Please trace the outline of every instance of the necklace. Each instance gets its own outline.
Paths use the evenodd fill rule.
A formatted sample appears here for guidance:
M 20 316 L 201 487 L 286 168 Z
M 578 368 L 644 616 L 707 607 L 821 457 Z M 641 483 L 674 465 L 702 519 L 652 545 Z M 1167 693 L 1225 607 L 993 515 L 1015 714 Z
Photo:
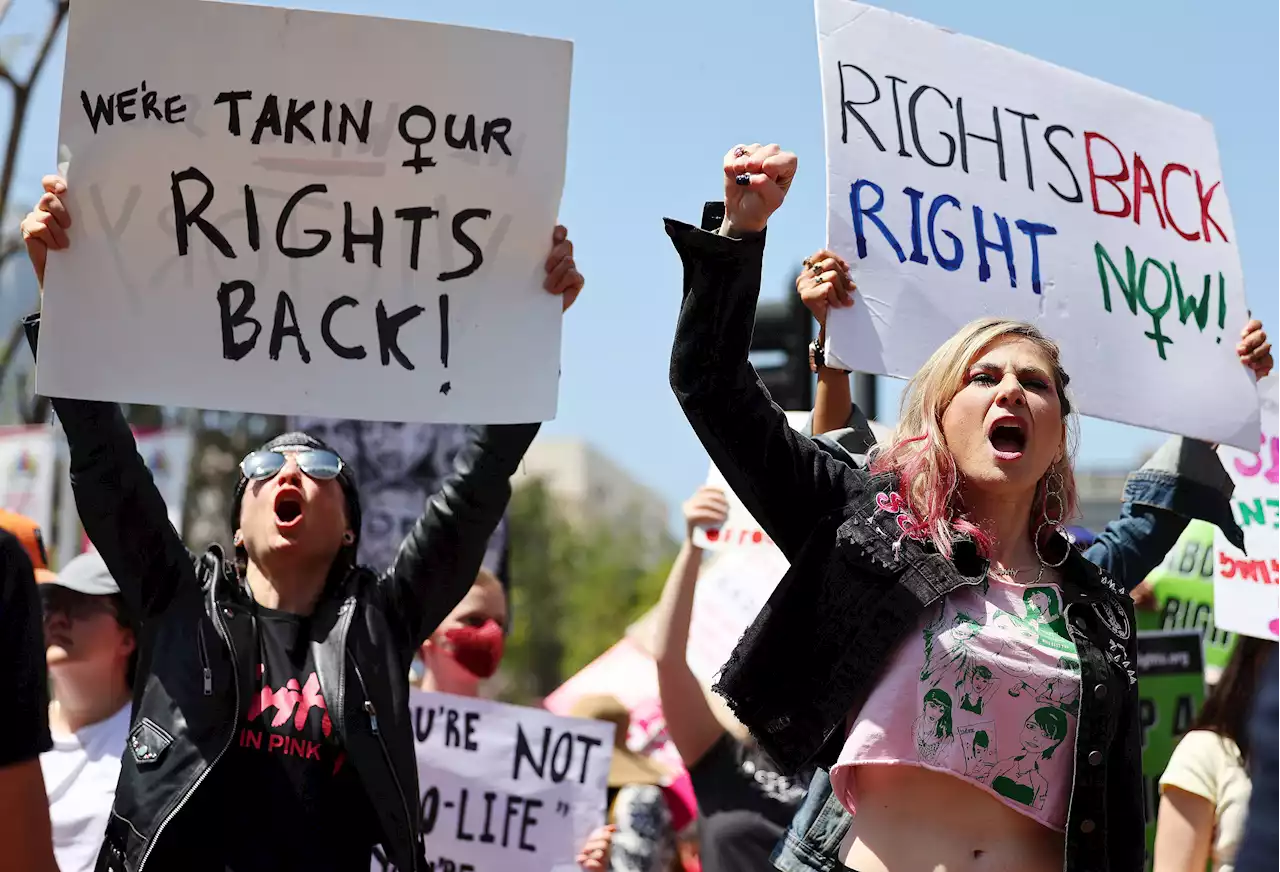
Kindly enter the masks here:
M 1021 569 L 1005 568 L 990 569 L 990 574 L 995 578 L 1015 583 L 1019 574 L 1025 570 Z M 1042 580 L 1044 576 L 1046 568 L 1046 564 L 1041 561 L 1034 579 L 1028 584 L 1033 585 L 1039 584 Z

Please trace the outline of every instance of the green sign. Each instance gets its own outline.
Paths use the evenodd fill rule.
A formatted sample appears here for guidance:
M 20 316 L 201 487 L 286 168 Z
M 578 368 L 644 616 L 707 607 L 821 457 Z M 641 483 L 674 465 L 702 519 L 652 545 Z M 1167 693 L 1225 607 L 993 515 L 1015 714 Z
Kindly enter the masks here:
M 1203 634 L 1206 664 L 1216 673 L 1224 668 L 1235 643 L 1235 634 L 1216 628 L 1213 619 L 1213 583 L 1215 567 L 1214 528 L 1211 523 L 1192 520 L 1160 566 L 1146 578 L 1155 599 L 1155 611 L 1142 610 L 1137 613 L 1139 630 L 1195 630 Z
M 1142 753 L 1143 793 L 1146 823 L 1146 871 L 1150 872 L 1159 797 L 1159 780 L 1167 765 L 1174 747 L 1191 725 L 1203 702 L 1205 695 L 1204 666 L 1200 632 L 1194 630 L 1138 632 L 1138 646 L 1139 710 L 1142 735 Z

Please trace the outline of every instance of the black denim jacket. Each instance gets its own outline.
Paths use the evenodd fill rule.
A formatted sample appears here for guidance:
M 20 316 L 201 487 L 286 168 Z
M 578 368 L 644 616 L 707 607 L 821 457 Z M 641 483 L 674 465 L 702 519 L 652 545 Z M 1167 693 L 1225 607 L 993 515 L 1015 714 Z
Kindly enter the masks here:
M 950 560 L 926 543 L 904 535 L 896 479 L 848 466 L 790 427 L 748 361 L 766 234 L 734 240 L 668 219 L 665 226 L 684 263 L 683 298 L 671 360 L 671 385 L 691 425 L 726 480 L 790 561 L 791 567 L 736 648 L 715 688 L 779 766 L 793 773 L 809 761 L 829 768 L 843 743 L 846 719 L 860 709 L 898 641 L 918 624 L 925 609 L 960 587 L 985 583 L 988 565 L 969 542 L 959 541 Z M 1144 833 L 1133 603 L 1108 575 L 1060 539 L 1049 546 L 1067 559 L 1060 569 L 1068 628 L 1080 659 L 1082 680 L 1063 868 L 1093 872 L 1139 869 L 1143 861 Z

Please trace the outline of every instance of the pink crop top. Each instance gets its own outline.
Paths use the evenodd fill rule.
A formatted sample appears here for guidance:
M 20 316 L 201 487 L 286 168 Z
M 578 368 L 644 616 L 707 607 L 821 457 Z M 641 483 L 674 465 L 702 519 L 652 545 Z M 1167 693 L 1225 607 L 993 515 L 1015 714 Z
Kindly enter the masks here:
M 1067 632 L 1059 587 L 1049 583 L 1024 585 L 991 579 L 984 593 L 981 585 L 959 589 L 925 613 L 922 625 L 902 640 L 852 726 L 831 776 L 832 787 L 850 813 L 857 814 L 856 767 L 869 764 L 899 764 L 919 766 L 959 777 L 987 791 L 1012 808 L 1053 829 L 1064 831 L 1072 777 L 1081 672 L 1076 650 Z

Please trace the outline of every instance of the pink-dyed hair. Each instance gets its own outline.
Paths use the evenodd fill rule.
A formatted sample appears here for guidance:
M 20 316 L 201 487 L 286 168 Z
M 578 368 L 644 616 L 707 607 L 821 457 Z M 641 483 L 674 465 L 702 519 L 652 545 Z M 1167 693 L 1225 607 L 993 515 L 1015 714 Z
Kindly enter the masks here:
M 982 318 L 969 323 L 935 351 L 910 381 L 903 395 L 898 424 L 888 442 L 873 451 L 871 470 L 875 473 L 894 472 L 912 515 L 916 520 L 916 535 L 929 538 L 941 553 L 950 557 L 955 536 L 966 536 L 974 540 L 982 554 L 990 554 L 990 535 L 965 516 L 959 493 L 959 476 L 953 456 L 945 443 L 941 423 L 944 412 L 964 384 L 965 375 L 974 360 L 994 343 L 1010 337 L 1031 340 L 1043 353 L 1049 362 L 1062 411 L 1067 439 L 1063 458 L 1045 471 L 1038 484 L 1031 523 L 1032 535 L 1046 518 L 1065 522 L 1077 512 L 1078 499 L 1072 464 L 1076 439 L 1075 418 L 1067 391 L 1069 377 L 1061 367 L 1059 347 L 1031 324 L 998 318 Z M 1061 475 L 1062 518 L 1056 500 L 1050 505 L 1046 486 L 1051 473 Z

